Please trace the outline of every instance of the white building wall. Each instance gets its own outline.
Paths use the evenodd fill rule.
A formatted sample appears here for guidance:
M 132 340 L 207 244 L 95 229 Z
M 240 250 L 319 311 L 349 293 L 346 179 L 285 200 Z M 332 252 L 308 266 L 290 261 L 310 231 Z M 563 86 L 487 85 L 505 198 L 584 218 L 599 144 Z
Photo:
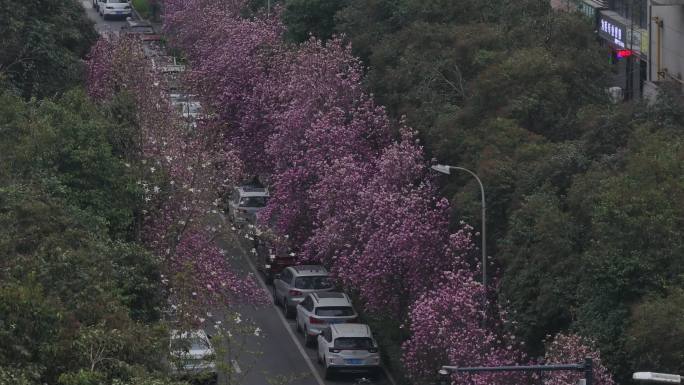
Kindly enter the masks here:
M 650 77 L 651 81 L 658 81 L 657 67 L 658 41 L 658 30 L 659 26 L 653 21 L 653 17 L 659 17 L 662 21 L 660 44 L 661 52 L 661 69 L 666 71 L 674 77 L 684 81 L 684 5 L 656 5 L 657 0 L 651 3 L 651 31 L 650 36 L 651 44 Z

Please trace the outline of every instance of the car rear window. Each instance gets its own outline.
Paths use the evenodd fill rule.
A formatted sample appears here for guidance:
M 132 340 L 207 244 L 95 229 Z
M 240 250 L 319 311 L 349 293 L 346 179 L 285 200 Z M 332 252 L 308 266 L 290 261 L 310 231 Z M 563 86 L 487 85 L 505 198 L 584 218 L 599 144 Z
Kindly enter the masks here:
M 265 207 L 267 203 L 267 197 L 261 196 L 253 196 L 251 197 L 244 197 L 240 199 L 239 206 L 244 207 Z
M 319 307 L 315 309 L 315 314 L 319 316 L 332 317 L 339 317 L 352 316 L 354 315 L 354 311 L 352 307 L 346 307 L 343 306 L 339 307 Z
M 208 343 L 204 340 L 200 338 L 196 337 L 192 337 L 190 338 L 178 338 L 172 340 L 172 351 L 202 350 L 208 349 Z
M 145 26 L 133 26 L 135 27 L 131 27 L 130 30 L 135 33 L 148 34 L 152 34 L 155 32 L 154 31 L 151 27 Z
M 370 349 L 374 347 L 373 342 L 370 338 L 362 337 L 343 337 L 339 338 L 336 338 L 334 342 L 334 347 L 337 349 Z
M 295 288 L 299 289 L 310 290 L 314 290 L 327 289 L 332 287 L 333 285 L 330 279 L 326 276 L 308 276 L 304 277 L 299 277 L 295 279 Z

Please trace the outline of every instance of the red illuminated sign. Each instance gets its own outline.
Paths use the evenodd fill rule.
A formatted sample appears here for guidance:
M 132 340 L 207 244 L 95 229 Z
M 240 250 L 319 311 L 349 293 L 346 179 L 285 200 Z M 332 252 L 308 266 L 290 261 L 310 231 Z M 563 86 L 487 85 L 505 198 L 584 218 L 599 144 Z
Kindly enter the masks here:
M 618 50 L 617 53 L 618 58 L 624 58 L 632 56 L 633 52 L 630 50 Z

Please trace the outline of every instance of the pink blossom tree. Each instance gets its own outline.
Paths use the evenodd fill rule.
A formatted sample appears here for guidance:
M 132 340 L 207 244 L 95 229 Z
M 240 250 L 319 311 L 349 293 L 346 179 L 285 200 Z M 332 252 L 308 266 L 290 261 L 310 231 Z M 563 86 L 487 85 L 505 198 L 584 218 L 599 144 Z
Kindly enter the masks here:
M 593 359 L 593 370 L 594 384 L 601 385 L 614 385 L 615 383 L 608 369 L 603 365 L 600 354 L 594 347 L 594 341 L 576 334 L 571 334 L 559 333 L 546 343 L 545 362 L 549 364 L 582 363 L 587 358 Z M 573 372 L 553 372 L 545 376 L 544 385 L 573 385 L 577 384 L 579 379 L 584 377 L 581 373 Z
M 218 147 L 214 144 L 225 139 L 212 120 L 199 121 L 196 127 L 189 126 L 174 110 L 170 104 L 164 79 L 145 54 L 141 42 L 131 37 L 123 37 L 117 40 L 98 42 L 90 55 L 88 74 L 90 95 L 103 102 L 124 91 L 132 97 L 136 108 L 136 122 L 139 129 L 138 144 L 140 151 L 128 160 L 135 162 L 140 174 L 139 186 L 142 192 L 142 239 L 147 246 L 166 261 L 167 279 L 176 305 L 185 306 L 181 314 L 194 314 L 208 304 L 226 304 L 242 301 L 262 303 L 266 297 L 251 277 L 240 277 L 232 272 L 225 258 L 212 242 L 222 225 L 206 221 L 208 216 L 218 212 L 219 202 L 218 192 L 239 178 L 242 166 L 236 154 L 222 146 Z
M 441 282 L 437 288 L 427 291 L 412 305 L 409 318 L 410 322 L 411 337 L 403 344 L 403 362 L 410 377 L 417 383 L 422 383 L 436 380 L 437 372 L 442 365 L 467 366 L 488 366 L 511 365 L 519 363 L 522 358 L 514 338 L 504 333 L 499 334 L 484 325 L 485 318 L 482 306 L 483 286 L 479 283 L 475 282 L 471 274 L 462 270 L 458 272 L 448 272 L 442 275 Z M 524 375 L 506 373 L 469 375 L 455 374 L 451 376 L 453 384 L 464 384 L 487 385 L 502 384 L 518 385 L 533 382 Z

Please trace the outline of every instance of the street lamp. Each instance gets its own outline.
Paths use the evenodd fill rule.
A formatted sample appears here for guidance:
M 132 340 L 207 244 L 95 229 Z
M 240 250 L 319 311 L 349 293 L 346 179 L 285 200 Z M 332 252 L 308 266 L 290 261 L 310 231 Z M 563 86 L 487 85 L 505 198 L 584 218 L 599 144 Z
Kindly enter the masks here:
M 487 287 L 487 279 L 486 268 L 487 264 L 486 255 L 486 205 L 484 187 L 479 177 L 475 173 L 468 169 L 461 167 L 438 164 L 431 167 L 435 171 L 448 175 L 451 174 L 451 169 L 461 170 L 470 174 L 475 178 L 479 185 L 481 193 L 481 217 L 482 223 L 481 227 L 482 245 L 482 283 L 486 293 Z M 484 302 L 486 307 L 486 295 L 483 302 Z
M 682 381 L 682 376 L 678 375 L 670 374 L 659 373 L 649 372 L 634 372 L 633 375 L 633 379 L 638 381 L 651 382 L 673 384 L 680 384 Z
M 444 385 L 448 383 L 450 373 L 469 374 L 503 372 L 537 372 L 541 378 L 543 372 L 549 372 L 566 371 L 579 372 L 584 374 L 584 378 L 579 383 L 586 385 L 594 385 L 593 367 L 593 360 L 588 357 L 582 363 L 566 364 L 534 365 L 506 366 L 480 367 L 469 367 L 447 366 L 442 366 L 438 372 L 439 381 L 439 385 Z

